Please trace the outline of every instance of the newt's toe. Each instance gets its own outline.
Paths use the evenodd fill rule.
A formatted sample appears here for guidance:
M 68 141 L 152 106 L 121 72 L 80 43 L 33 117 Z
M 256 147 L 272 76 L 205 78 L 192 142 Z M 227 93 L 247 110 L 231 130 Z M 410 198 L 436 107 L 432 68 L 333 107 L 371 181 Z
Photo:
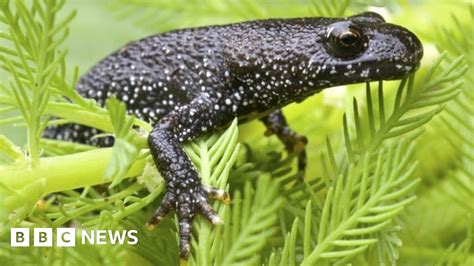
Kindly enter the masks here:
M 298 171 L 301 173 L 302 177 L 300 178 L 304 179 L 305 171 L 307 163 L 307 159 L 306 150 L 304 149 L 299 152 L 297 157 L 298 161 Z
M 209 202 L 209 198 L 218 199 L 227 202 L 231 199 L 228 194 L 223 190 L 205 186 L 181 187 L 178 189 L 170 185 L 160 206 L 156 211 L 147 224 L 147 228 L 151 230 L 155 228 L 156 226 L 170 211 L 175 210 L 178 219 L 180 240 L 179 239 L 180 251 L 180 257 L 184 262 L 188 259 L 190 252 L 190 244 L 192 228 L 192 221 L 197 214 L 200 214 L 210 221 L 210 222 L 215 225 L 224 223 L 219 216 L 218 216 Z
M 146 228 L 151 231 L 155 229 L 156 228 L 156 224 L 148 222 L 146 225 Z
M 221 201 L 226 204 L 229 204 L 230 202 L 230 197 L 228 193 L 225 190 L 219 189 L 212 187 L 206 186 L 202 186 L 202 187 L 204 191 L 210 199 L 216 199 Z
M 176 200 L 175 199 L 174 194 L 166 192 L 165 196 L 158 209 L 156 210 L 154 214 L 150 219 L 147 224 L 147 229 L 152 230 L 157 226 L 172 209 L 173 211 L 173 205 Z
M 184 218 L 179 218 L 179 215 L 178 217 L 179 221 L 179 225 L 180 245 L 180 258 L 184 260 L 187 260 L 189 256 L 190 252 L 190 242 L 191 232 L 192 220 Z

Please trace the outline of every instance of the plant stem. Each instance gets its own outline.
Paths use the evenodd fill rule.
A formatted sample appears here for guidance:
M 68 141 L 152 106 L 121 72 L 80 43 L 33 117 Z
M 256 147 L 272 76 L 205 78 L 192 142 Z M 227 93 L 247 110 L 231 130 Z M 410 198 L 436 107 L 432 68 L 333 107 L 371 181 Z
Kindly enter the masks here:
M 105 181 L 103 177 L 107 166 L 112 156 L 112 148 L 103 148 L 69 155 L 44 158 L 40 159 L 37 167 L 33 169 L 27 165 L 24 161 L 5 166 L 0 166 L 0 182 L 15 191 L 19 190 L 41 178 L 45 179 L 46 185 L 42 194 L 44 195 L 55 192 L 68 190 L 105 183 Z M 145 163 L 145 159 L 140 159 L 134 163 L 127 173 L 127 177 L 139 175 L 143 170 Z

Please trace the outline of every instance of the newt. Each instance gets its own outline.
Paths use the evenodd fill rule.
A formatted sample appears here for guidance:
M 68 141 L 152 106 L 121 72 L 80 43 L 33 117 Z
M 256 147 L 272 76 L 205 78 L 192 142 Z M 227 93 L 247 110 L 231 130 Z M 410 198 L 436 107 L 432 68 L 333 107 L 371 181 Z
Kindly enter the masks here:
M 115 96 L 126 104 L 128 112 L 154 125 L 148 137 L 149 148 L 157 168 L 166 182 L 166 191 L 160 205 L 147 224 L 151 229 L 172 211 L 177 212 L 180 240 L 180 258 L 187 259 L 190 252 L 191 225 L 194 217 L 200 213 L 213 224 L 219 223 L 220 219 L 210 204 L 210 199 L 228 200 L 229 196 L 225 191 L 203 186 L 196 170 L 182 148 L 182 143 L 226 127 L 236 117 L 241 123 L 259 118 L 267 128 L 266 135 L 275 134 L 284 144 L 288 152 L 297 153 L 299 170 L 304 170 L 306 163 L 305 147 L 307 139 L 291 129 L 281 111 L 282 107 L 294 102 L 300 102 L 327 87 L 373 81 L 400 79 L 415 72 L 423 55 L 422 44 L 412 32 L 400 26 L 388 23 L 378 13 L 367 12 L 342 18 L 317 17 L 313 18 L 271 19 L 250 21 L 232 24 L 181 29 L 144 38 L 127 44 L 101 61 L 80 78 L 76 88 L 83 97 L 93 98 L 102 106 L 108 97 Z M 109 146 L 114 142 L 111 138 L 100 139 L 92 138 L 99 130 L 77 124 L 67 124 L 46 129 L 45 137 L 96 145 Z

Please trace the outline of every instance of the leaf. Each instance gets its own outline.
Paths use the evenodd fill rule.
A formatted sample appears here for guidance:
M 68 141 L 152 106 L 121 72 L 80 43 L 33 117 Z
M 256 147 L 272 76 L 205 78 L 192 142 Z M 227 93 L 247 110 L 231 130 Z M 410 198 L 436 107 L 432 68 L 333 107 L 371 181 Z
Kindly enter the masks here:
M 110 187 L 114 187 L 122 181 L 130 167 L 138 156 L 140 149 L 135 141 L 132 127 L 133 123 L 133 118 L 126 116 L 126 107 L 124 103 L 120 102 L 115 98 L 111 98 L 107 100 L 106 104 L 109 111 L 111 121 L 115 131 L 114 143 L 111 161 L 104 175 L 104 179 L 107 181 L 112 181 Z
M 13 143 L 7 138 L 3 135 L 0 134 L 0 151 L 2 152 L 11 158 L 15 160 L 17 160 L 24 159 L 24 155 L 20 148 Z
M 52 85 L 53 77 L 66 55 L 66 51 L 59 51 L 58 47 L 65 39 L 57 36 L 66 36 L 68 23 L 74 17 L 74 13 L 59 25 L 55 24 L 57 11 L 64 5 L 64 1 L 32 2 L 32 9 L 40 12 L 30 11 L 22 1 L 16 1 L 13 9 L 9 1 L 4 2 L 0 14 L 0 18 L 7 26 L 2 39 L 6 41 L 0 45 L 0 67 L 10 73 L 9 89 L 1 88 L 9 94 L 13 95 L 15 103 L 18 107 L 23 118 L 27 125 L 28 150 L 32 165 L 37 166 L 40 157 L 39 138 L 47 122 L 47 117 L 43 117 L 45 109 L 50 97 L 50 92 L 48 87 Z
M 322 212 L 321 223 L 319 227 L 318 240 L 316 246 L 309 255 L 304 257 L 301 265 L 313 265 L 325 259 L 342 264 L 363 251 L 369 246 L 377 242 L 377 238 L 372 238 L 371 235 L 381 231 L 392 222 L 393 218 L 401 212 L 405 206 L 415 199 L 410 195 L 414 187 L 421 180 L 412 178 L 416 164 L 409 159 L 412 157 L 414 145 L 406 142 L 401 142 L 397 145 L 393 143 L 388 150 L 382 149 L 375 154 L 366 154 L 358 164 L 351 164 L 349 171 L 346 176 L 341 175 L 329 189 Z M 371 163 L 371 158 L 377 158 L 375 164 Z
M 210 224 L 202 219 L 198 219 L 195 223 L 198 239 L 193 241 L 193 250 L 189 265 L 203 265 L 214 264 L 225 265 L 255 261 L 256 251 L 264 247 L 265 239 L 260 238 L 263 230 L 267 230 L 276 220 L 276 209 L 280 206 L 281 200 L 277 199 L 278 185 L 270 183 L 270 178 L 261 178 L 258 182 L 256 192 L 252 192 L 248 182 L 242 199 L 240 192 L 236 192 L 230 208 L 216 201 L 214 206 L 219 215 L 224 218 L 224 227 L 220 226 L 212 229 Z M 204 183 L 224 189 L 227 183 L 229 172 L 237 157 L 239 148 L 236 118 L 228 130 L 218 138 L 210 138 L 206 140 L 198 141 L 186 146 L 186 151 L 197 165 Z M 274 230 L 264 232 L 269 237 Z M 247 215 L 240 216 L 244 211 Z
M 400 240 L 399 233 L 402 229 L 402 227 L 398 225 L 393 225 L 386 228 L 380 232 L 374 234 L 374 238 L 378 239 L 377 243 L 369 247 L 368 256 L 367 261 L 371 264 L 377 264 L 375 265 L 383 264 L 396 265 L 399 258 L 399 250 L 402 246 L 402 241 Z
M 473 242 L 474 240 L 472 216 L 471 216 L 467 224 L 467 228 L 466 239 L 458 245 L 451 245 L 448 249 L 443 252 L 436 263 L 438 265 L 461 265 L 459 264 L 469 265 L 474 262 L 474 255 L 472 252 Z
M 379 92 L 379 124 L 375 124 L 376 119 L 375 114 L 373 100 L 371 95 L 370 84 L 367 84 L 368 119 L 371 135 L 365 135 L 361 127 L 361 117 L 359 114 L 356 100 L 354 100 L 354 122 L 358 131 L 353 142 L 347 122 L 344 123 L 344 131 L 345 135 L 346 151 L 350 159 L 354 160 L 357 153 L 374 151 L 385 141 L 412 133 L 417 137 L 416 131 L 429 121 L 442 110 L 441 104 L 445 103 L 451 100 L 461 92 L 462 79 L 461 78 L 467 68 L 462 61 L 462 56 L 453 61 L 446 69 L 439 70 L 439 65 L 446 59 L 446 54 L 442 54 L 430 69 L 425 77 L 422 85 L 415 90 L 414 81 L 414 75 L 407 80 L 402 80 L 398 89 L 393 111 L 389 117 L 385 118 L 385 107 L 382 83 L 379 83 L 378 94 Z M 416 115 L 409 115 L 418 109 L 428 107 L 432 109 L 427 110 L 417 111 Z M 434 78 L 432 73 L 440 71 Z M 402 95 L 406 95 L 404 99 Z
M 472 138 L 473 126 L 473 111 L 474 99 L 472 91 L 473 82 L 472 67 L 473 63 L 472 48 L 473 38 L 471 25 L 474 18 L 474 7 L 470 5 L 464 10 L 469 13 L 469 17 L 464 17 L 460 14 L 453 15 L 451 29 L 449 24 L 445 23 L 438 33 L 433 35 L 437 40 L 436 45 L 439 50 L 448 50 L 447 62 L 439 67 L 447 71 L 457 56 L 463 55 L 470 69 L 464 74 L 465 83 L 461 87 L 462 91 L 454 100 L 447 104 L 445 110 L 428 129 L 430 134 L 422 141 L 428 152 L 420 152 L 421 159 L 428 154 L 434 162 L 426 162 L 424 166 L 425 180 L 423 190 L 416 202 L 408 209 L 408 213 L 403 219 L 405 230 L 400 233 L 404 243 L 401 249 L 401 263 L 417 260 L 421 263 L 451 265 L 463 264 L 468 265 L 474 262 L 472 248 L 468 247 L 472 241 L 472 200 L 474 193 L 474 174 L 472 166 L 474 162 L 474 143 Z M 444 158 L 439 156 L 449 154 Z M 468 227 L 466 233 L 466 223 Z
M 224 238 L 221 243 L 221 253 L 214 262 L 220 265 L 228 265 L 240 263 L 247 263 L 256 262 L 259 253 L 264 248 L 268 238 L 276 233 L 275 223 L 277 220 L 277 210 L 281 206 L 282 201 L 278 194 L 278 184 L 274 182 L 267 176 L 261 176 L 257 182 L 256 190 L 254 193 L 247 182 L 243 196 L 239 193 L 235 194 L 232 207 L 225 217 L 224 222 L 227 226 L 224 233 Z

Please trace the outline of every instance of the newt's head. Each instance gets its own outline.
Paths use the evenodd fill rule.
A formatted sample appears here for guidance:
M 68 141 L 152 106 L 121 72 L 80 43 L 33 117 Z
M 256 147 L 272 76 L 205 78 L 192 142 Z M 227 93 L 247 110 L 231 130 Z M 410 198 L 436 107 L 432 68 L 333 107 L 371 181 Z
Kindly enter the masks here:
M 422 44 L 412 32 L 400 26 L 388 23 L 378 14 L 371 12 L 344 18 L 328 18 L 322 17 L 260 20 L 235 24 L 212 29 L 223 38 L 222 59 L 234 80 L 236 86 L 246 85 L 251 91 L 255 88 L 257 92 L 253 97 L 265 97 L 260 101 L 282 106 L 293 101 L 300 101 L 322 89 L 334 86 L 372 81 L 400 79 L 414 72 L 418 67 L 423 54 Z M 258 92 L 267 88 L 268 93 Z
M 328 18 L 324 17 L 264 20 L 231 25 L 231 30 L 224 28 L 225 33 L 224 52 L 224 60 L 234 76 L 239 77 L 238 81 L 265 88 L 270 86 L 273 93 L 278 94 L 282 105 L 292 100 L 301 100 L 319 90 L 334 86 L 372 81 L 400 79 L 416 71 L 423 55 L 423 47 L 418 38 L 410 31 L 400 26 L 388 23 L 379 14 L 371 12 L 366 12 L 354 16 L 342 18 Z
M 318 77 L 328 81 L 330 86 L 376 80 L 384 80 L 399 79 L 415 71 L 418 67 L 423 54 L 423 47 L 418 38 L 410 31 L 400 26 L 388 23 L 377 13 L 368 12 L 346 18 L 333 20 L 318 29 L 318 40 L 316 45 L 319 49 L 314 52 L 309 59 L 311 72 L 318 72 Z

